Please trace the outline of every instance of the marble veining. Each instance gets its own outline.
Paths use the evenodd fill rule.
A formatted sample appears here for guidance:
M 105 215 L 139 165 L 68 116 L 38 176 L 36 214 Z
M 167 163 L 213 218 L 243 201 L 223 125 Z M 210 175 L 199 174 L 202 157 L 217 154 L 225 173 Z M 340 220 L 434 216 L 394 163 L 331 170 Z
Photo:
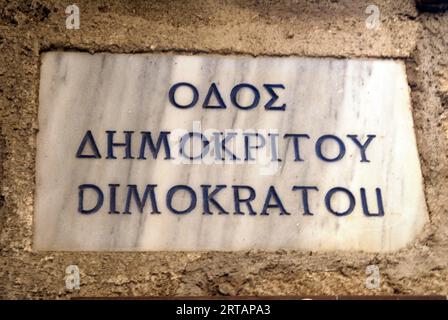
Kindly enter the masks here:
M 34 248 L 38 250 L 106 251 L 131 250 L 205 250 L 292 249 L 322 251 L 334 250 L 393 251 L 412 243 L 428 219 L 413 125 L 409 92 L 404 65 L 401 61 L 370 59 L 350 59 L 152 54 L 93 54 L 70 52 L 49 52 L 42 55 L 37 143 Z M 228 137 L 226 148 L 222 149 L 222 139 Z M 308 187 L 305 205 L 303 191 L 304 187 Z M 185 83 L 174 90 L 173 86 L 179 83 Z M 251 84 L 236 89 L 238 84 Z

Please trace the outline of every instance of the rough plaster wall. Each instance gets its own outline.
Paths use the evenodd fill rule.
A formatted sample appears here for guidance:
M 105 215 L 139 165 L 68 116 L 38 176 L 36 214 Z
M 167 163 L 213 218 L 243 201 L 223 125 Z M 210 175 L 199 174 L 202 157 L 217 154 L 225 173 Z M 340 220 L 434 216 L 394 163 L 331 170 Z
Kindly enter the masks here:
M 101 1 L 76 1 L 81 11 L 81 30 L 65 29 L 65 3 L 53 0 L 15 1 L 0 0 L 0 184 L 0 298 L 67 298 L 75 296 L 158 295 L 285 295 L 362 294 L 448 294 L 448 155 L 448 14 L 418 14 L 412 1 L 375 1 L 381 11 L 381 28 L 375 31 L 365 28 L 365 10 L 371 1 L 328 0 L 324 1 L 112 1 L 106 5 Z M 37 122 L 40 52 L 54 49 L 120 52 L 156 52 L 171 51 L 185 53 L 242 53 L 256 55 L 298 55 L 344 57 L 389 57 L 406 59 L 411 90 L 416 131 L 431 222 L 412 246 L 392 254 L 339 253 L 317 253 L 292 251 L 219 253 L 213 252 L 181 253 L 152 252 L 144 253 L 66 253 L 32 252 L 32 229 Z M 65 267 L 71 264 L 77 264 L 81 271 L 81 290 L 72 292 L 64 288 Z M 365 289 L 365 267 L 370 264 L 378 264 L 381 272 L 381 287 L 376 290 Z

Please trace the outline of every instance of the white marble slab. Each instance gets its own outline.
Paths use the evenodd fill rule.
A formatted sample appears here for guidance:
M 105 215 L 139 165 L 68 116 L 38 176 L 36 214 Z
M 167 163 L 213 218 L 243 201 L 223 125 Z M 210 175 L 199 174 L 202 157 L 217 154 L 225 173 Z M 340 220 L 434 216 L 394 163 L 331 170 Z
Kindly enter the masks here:
M 182 56 L 166 54 L 95 54 L 63 52 L 51 52 L 42 55 L 37 148 L 34 248 L 40 250 L 213 250 L 279 249 L 393 251 L 412 243 L 428 219 L 413 125 L 408 87 L 403 62 L 388 60 L 350 60 L 286 57 L 204 56 Z M 179 153 L 179 137 L 190 132 L 201 132 L 210 142 L 207 156 L 192 163 Z M 198 91 L 198 103 L 190 108 L 177 108 L 169 100 L 169 89 L 178 82 L 190 82 Z M 258 106 L 250 110 L 239 109 L 232 104 L 231 90 L 240 83 L 252 84 L 261 93 Z M 167 159 L 163 145 L 155 160 L 147 148 L 143 159 L 139 159 L 143 132 L 149 132 L 156 141 L 161 131 L 171 132 L 168 136 L 172 159 Z M 215 160 L 215 135 L 218 131 L 235 136 L 228 146 L 242 161 Z M 255 214 L 250 214 L 247 206 L 241 202 L 240 214 L 236 214 L 234 189 L 239 185 L 251 186 L 257 196 L 251 203 Z M 135 184 L 141 198 L 147 185 L 158 185 L 153 189 L 157 208 L 153 209 L 150 196 L 141 214 L 133 193 L 126 211 L 126 198 L 131 189 Z M 250 132 L 256 132 L 265 139 L 265 145 L 251 151 L 256 161 L 244 161 L 244 136 Z M 113 147 L 115 159 L 107 159 L 107 131 L 116 131 L 113 142 L 124 142 L 127 130 L 131 142 L 130 159 L 124 159 L 126 147 Z M 204 99 L 212 82 L 216 84 L 226 108 L 203 108 Z M 218 208 L 211 202 L 206 214 L 202 185 L 210 185 L 210 192 L 218 185 L 225 185 L 214 198 L 228 214 L 218 214 Z M 274 187 L 287 215 L 278 208 L 263 208 L 270 185 Z M 285 110 L 266 110 L 265 106 L 272 96 L 263 84 L 282 84 L 285 88 L 271 87 L 279 96 L 273 107 L 286 105 Z M 85 188 L 80 208 L 80 185 L 96 185 L 104 195 L 102 206 L 95 212 L 87 214 L 79 211 L 92 209 L 98 202 L 98 193 L 89 187 Z M 185 105 L 192 101 L 192 90 L 181 85 L 174 95 L 176 103 Z M 236 103 L 243 107 L 250 105 L 254 98 L 251 88 L 243 88 L 236 95 Z M 384 215 L 365 215 L 360 188 L 365 188 L 369 214 L 379 212 L 376 188 L 380 189 Z M 293 186 L 315 186 L 318 190 L 310 190 L 308 195 L 309 213 L 306 215 L 301 191 L 293 191 Z M 309 138 L 299 138 L 300 162 L 295 156 L 293 138 L 285 138 L 284 134 L 307 134 Z M 323 141 L 321 148 L 322 157 L 335 158 L 345 147 L 345 153 L 340 160 L 328 161 L 319 158 L 316 147 L 319 138 Z M 89 143 L 79 148 L 89 130 L 99 150 L 96 154 Z M 374 136 L 363 154 L 353 139 L 365 142 L 369 134 Z M 187 185 L 192 190 L 178 189 L 171 198 L 167 195 L 172 186 Z M 201 142 L 193 135 L 193 153 L 203 151 Z M 354 198 L 354 209 L 347 215 L 337 215 L 350 207 L 349 194 Z M 80 158 L 75 155 L 79 155 L 102 155 L 101 158 Z M 111 189 L 115 190 L 115 208 L 111 207 Z M 262 138 L 248 137 L 249 144 L 260 142 Z M 250 191 L 240 189 L 240 198 L 248 197 Z M 218 105 L 218 101 L 214 95 L 207 105 Z M 181 214 L 172 212 L 186 210 L 191 205 L 192 211 Z M 192 205 L 192 191 L 196 196 L 196 206 Z M 273 196 L 269 204 L 278 204 Z M 172 211 L 166 202 L 171 199 Z

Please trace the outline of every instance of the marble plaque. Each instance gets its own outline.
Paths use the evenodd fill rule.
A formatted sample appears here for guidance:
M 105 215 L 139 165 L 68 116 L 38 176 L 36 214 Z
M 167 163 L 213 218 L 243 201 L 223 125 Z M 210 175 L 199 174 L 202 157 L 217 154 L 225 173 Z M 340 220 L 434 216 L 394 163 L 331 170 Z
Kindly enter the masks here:
M 36 250 L 108 251 L 125 250 L 263 250 L 294 249 L 320 251 L 331 250 L 394 251 L 412 243 L 428 219 L 411 111 L 410 97 L 404 65 L 401 61 L 369 59 L 349 59 L 151 54 L 94 54 L 67 52 L 49 52 L 42 55 L 37 146 L 34 246 Z

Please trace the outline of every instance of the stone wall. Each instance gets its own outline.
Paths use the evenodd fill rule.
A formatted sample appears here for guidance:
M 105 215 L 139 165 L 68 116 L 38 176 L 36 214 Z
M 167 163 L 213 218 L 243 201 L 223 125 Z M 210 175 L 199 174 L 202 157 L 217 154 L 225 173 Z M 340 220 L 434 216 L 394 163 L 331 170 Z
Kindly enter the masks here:
M 193 1 L 110 1 L 107 5 L 100 1 L 77 1 L 81 15 L 80 30 L 67 30 L 65 24 L 65 2 L 49 0 L 6 1 L 0 2 L 0 120 L 0 184 L 0 298 L 69 298 L 73 296 L 176 295 L 283 295 L 368 294 L 448 294 L 448 108 L 448 13 L 418 13 L 412 1 L 375 1 L 380 10 L 381 25 L 377 31 L 366 27 L 368 1 Z M 153 252 L 87 253 L 37 252 L 32 249 L 36 143 L 40 53 L 50 50 L 74 50 L 91 52 L 152 52 L 241 54 L 282 56 L 287 55 L 322 57 L 375 57 L 403 59 L 406 63 L 412 98 L 413 112 L 430 222 L 414 244 L 395 253 L 385 254 L 335 252 L 319 253 L 281 250 L 276 252 Z M 81 289 L 73 291 L 66 290 L 64 279 L 66 266 L 79 265 L 81 273 Z M 381 274 L 381 287 L 375 290 L 365 288 L 366 266 L 378 264 Z

